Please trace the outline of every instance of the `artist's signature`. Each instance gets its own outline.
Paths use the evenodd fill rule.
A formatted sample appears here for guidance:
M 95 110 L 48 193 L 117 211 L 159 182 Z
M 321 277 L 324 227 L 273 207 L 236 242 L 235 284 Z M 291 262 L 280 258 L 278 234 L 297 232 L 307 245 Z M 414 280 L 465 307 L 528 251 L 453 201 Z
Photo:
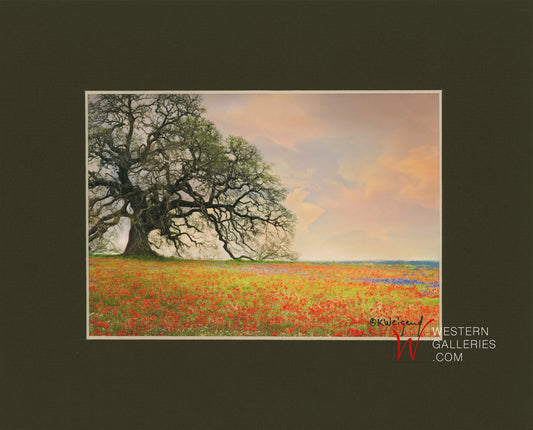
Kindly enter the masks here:
M 422 334 L 426 328 L 435 319 L 431 319 L 422 326 L 423 322 L 423 315 L 418 322 L 389 317 L 390 318 L 370 318 L 369 322 L 372 327 L 378 326 L 379 327 L 390 327 L 396 336 L 397 344 L 397 355 L 399 360 L 406 345 L 409 344 L 409 352 L 412 360 L 415 360 L 416 353 L 419 341 Z M 401 347 L 400 337 L 404 335 L 405 328 L 409 326 L 418 326 L 418 337 L 413 352 L 413 341 L 411 337 L 406 341 L 403 347 Z M 396 331 L 394 327 L 402 327 L 401 334 Z
M 400 318 L 391 318 L 393 317 L 385 318 L 370 318 L 369 323 L 371 327 L 393 327 L 400 326 L 402 327 L 401 331 L 400 336 L 404 336 L 405 328 L 411 326 L 418 326 L 418 331 L 417 335 L 420 336 L 421 334 L 421 329 L 423 321 L 423 316 L 421 316 L 420 320 L 417 322 L 399 319 Z

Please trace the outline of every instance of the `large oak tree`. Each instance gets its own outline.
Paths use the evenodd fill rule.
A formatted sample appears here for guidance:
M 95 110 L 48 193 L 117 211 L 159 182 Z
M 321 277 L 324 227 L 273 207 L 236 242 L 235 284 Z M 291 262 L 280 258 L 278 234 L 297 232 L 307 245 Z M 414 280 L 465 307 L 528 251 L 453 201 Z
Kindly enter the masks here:
M 123 218 L 129 219 L 130 229 L 125 255 L 155 254 L 154 250 L 171 245 L 178 255 L 188 248 L 219 244 L 231 258 L 262 259 L 294 258 L 290 245 L 295 219 L 292 213 L 283 206 L 286 191 L 256 148 L 240 137 L 223 138 L 212 123 L 204 119 L 200 96 L 188 94 L 103 94 L 89 96 L 88 117 L 89 244 L 94 250 L 103 244 Z

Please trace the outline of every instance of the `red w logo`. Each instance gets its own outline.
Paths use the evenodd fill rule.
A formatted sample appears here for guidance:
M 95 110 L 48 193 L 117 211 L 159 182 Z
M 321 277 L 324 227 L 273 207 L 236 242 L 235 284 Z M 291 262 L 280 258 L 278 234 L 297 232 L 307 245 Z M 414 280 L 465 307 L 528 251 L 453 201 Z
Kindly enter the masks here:
M 409 338 L 400 349 L 401 342 L 400 341 L 400 337 L 397 332 L 393 329 L 392 329 L 396 336 L 397 340 L 398 354 L 398 358 L 397 360 L 399 361 L 404 349 L 407 344 L 408 341 L 409 343 L 409 352 L 412 359 L 413 360 L 415 360 L 416 352 L 420 338 L 425 329 L 434 319 L 432 319 L 427 322 L 419 333 L 415 347 L 414 353 L 413 354 L 412 345 L 412 338 Z

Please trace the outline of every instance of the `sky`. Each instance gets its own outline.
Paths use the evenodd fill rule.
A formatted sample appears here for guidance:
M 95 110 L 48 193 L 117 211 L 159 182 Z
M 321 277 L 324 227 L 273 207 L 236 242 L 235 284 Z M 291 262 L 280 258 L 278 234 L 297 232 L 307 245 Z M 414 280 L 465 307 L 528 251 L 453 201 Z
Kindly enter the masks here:
M 440 249 L 439 194 L 440 115 L 439 108 L 439 93 L 292 93 L 231 93 L 202 95 L 206 115 L 224 135 L 242 136 L 257 147 L 287 188 L 286 206 L 297 216 L 294 247 L 302 260 L 352 261 L 357 260 L 439 260 Z

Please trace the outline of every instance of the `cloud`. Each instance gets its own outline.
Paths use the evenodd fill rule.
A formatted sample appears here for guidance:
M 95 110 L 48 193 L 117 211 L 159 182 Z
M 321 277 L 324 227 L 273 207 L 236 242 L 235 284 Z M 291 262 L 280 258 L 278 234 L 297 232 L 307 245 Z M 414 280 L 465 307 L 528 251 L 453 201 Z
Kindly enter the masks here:
M 249 140 L 260 137 L 268 137 L 280 145 L 290 147 L 297 141 L 302 139 L 311 138 L 322 132 L 325 128 L 324 124 L 316 120 L 312 104 L 306 103 L 306 99 L 312 98 L 312 95 L 268 94 L 235 94 L 231 95 L 219 94 L 210 94 L 203 97 L 207 104 L 207 116 L 213 120 L 227 134 L 237 134 Z M 221 101 L 225 99 L 225 104 Z
M 316 205 L 306 202 L 305 199 L 309 193 L 301 188 L 300 187 L 287 196 L 286 203 L 287 207 L 295 214 L 298 220 L 298 228 L 304 231 L 308 231 L 308 226 L 324 213 L 324 209 Z
M 273 164 L 273 171 L 280 176 L 289 193 L 286 204 L 298 217 L 296 232 L 296 247 L 303 259 L 319 259 L 402 258 L 437 258 L 439 245 L 439 99 L 436 94 L 204 94 L 208 115 L 224 134 L 241 135 L 257 146 L 267 161 Z
M 310 230 L 322 234 L 343 234 L 355 229 L 364 229 L 370 235 L 374 237 L 384 237 L 388 231 L 406 231 L 413 228 L 424 228 L 428 226 L 438 227 L 438 210 L 423 207 L 411 201 L 394 199 L 387 193 L 381 193 L 369 194 L 364 186 L 348 188 L 339 183 L 331 185 L 327 193 L 322 193 L 316 197 L 317 204 L 326 211 L 310 226 Z
M 397 172 L 396 178 L 401 184 L 396 197 L 406 200 L 415 202 L 426 208 L 433 208 L 437 209 L 439 204 L 439 158 L 438 149 L 433 145 L 424 145 L 409 150 L 406 158 L 396 160 L 391 158 L 382 160 L 383 166 L 393 172 Z
M 434 145 L 424 145 L 409 149 L 403 154 L 391 154 L 384 148 L 380 157 L 372 162 L 362 163 L 358 160 L 348 159 L 343 159 L 339 166 L 338 173 L 345 181 L 361 185 L 365 188 L 366 195 L 370 197 L 381 195 L 388 195 L 390 199 L 403 200 L 415 203 L 425 208 L 438 209 L 439 201 L 439 154 L 438 147 Z

